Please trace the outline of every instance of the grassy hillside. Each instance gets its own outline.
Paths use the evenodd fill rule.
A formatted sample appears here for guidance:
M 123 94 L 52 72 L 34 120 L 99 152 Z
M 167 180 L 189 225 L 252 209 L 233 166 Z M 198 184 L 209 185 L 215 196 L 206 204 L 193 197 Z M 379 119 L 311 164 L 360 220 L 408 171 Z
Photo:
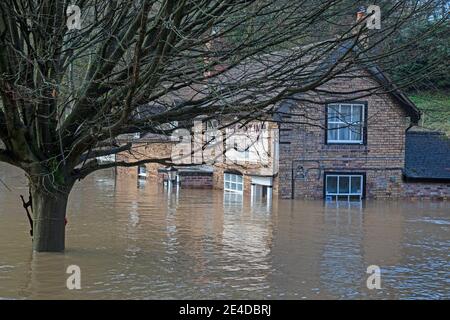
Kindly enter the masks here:
M 441 131 L 445 132 L 450 137 L 450 92 L 421 92 L 408 95 L 411 99 L 423 113 L 420 123 L 424 127 Z

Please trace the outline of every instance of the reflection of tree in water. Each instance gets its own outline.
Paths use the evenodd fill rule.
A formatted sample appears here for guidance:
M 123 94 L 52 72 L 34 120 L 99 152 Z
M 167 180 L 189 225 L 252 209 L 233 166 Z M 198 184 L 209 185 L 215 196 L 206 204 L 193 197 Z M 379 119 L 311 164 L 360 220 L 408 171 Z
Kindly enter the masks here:
M 68 290 L 66 284 L 67 277 L 70 276 L 66 272 L 68 266 L 75 263 L 71 257 L 66 254 L 54 253 L 37 253 L 31 252 L 27 265 L 27 271 L 23 279 L 24 279 L 23 285 L 18 292 L 19 296 L 23 298 L 36 299 L 48 298 L 55 299 L 61 299 L 62 297 L 71 298 L 80 298 L 78 295 L 81 291 L 73 290 Z

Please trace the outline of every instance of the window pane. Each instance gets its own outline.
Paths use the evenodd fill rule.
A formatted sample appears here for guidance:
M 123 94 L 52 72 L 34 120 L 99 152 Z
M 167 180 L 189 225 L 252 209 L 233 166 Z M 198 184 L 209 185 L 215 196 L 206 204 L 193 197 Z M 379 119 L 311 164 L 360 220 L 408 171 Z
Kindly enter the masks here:
M 344 141 L 346 141 L 350 140 L 350 128 L 345 124 L 340 125 L 346 127 L 341 128 L 338 130 L 339 140 Z
M 328 121 L 330 121 L 334 122 L 339 121 L 338 112 L 338 106 L 336 105 L 330 105 L 328 108 Z
M 337 177 L 335 176 L 327 176 L 326 188 L 327 193 L 337 193 Z
M 226 189 L 230 189 L 230 183 L 229 182 L 225 182 L 225 187 Z
M 237 182 L 243 183 L 242 182 L 242 176 L 237 176 Z
M 338 129 L 339 124 L 329 124 L 328 127 L 328 140 L 337 140 L 338 138 L 338 132 L 337 127 Z
M 352 121 L 354 124 L 361 123 L 362 121 L 362 106 L 360 105 L 353 105 Z
M 351 110 L 352 106 L 351 105 L 347 105 L 343 104 L 345 105 L 341 105 L 340 110 L 340 120 L 348 124 L 351 123 Z
M 339 193 L 342 194 L 348 194 L 349 192 L 350 187 L 349 184 L 350 180 L 348 176 L 339 176 Z
M 242 191 L 243 187 L 242 184 L 238 184 L 237 186 L 237 190 L 240 191 Z
M 237 188 L 235 183 L 231 183 L 231 188 L 232 190 L 236 190 Z
M 225 181 L 229 181 L 229 176 L 226 172 L 224 175 L 224 179 Z
M 351 140 L 357 141 L 361 141 L 361 127 L 359 126 L 352 126 L 350 127 L 351 135 Z
M 355 176 L 351 177 L 351 193 L 355 193 L 362 194 L 361 185 L 361 177 L 359 176 Z

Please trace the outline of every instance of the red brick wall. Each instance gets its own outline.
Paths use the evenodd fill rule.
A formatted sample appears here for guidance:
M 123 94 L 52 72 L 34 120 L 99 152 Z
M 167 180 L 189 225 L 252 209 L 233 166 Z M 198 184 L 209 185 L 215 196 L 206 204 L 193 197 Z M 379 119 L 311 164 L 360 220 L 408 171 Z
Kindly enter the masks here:
M 180 180 L 179 180 L 181 188 L 211 188 L 213 187 L 213 183 L 212 174 L 210 175 L 203 175 L 197 174 L 195 175 L 180 175 Z
M 450 182 L 445 183 L 419 182 L 408 182 L 404 184 L 404 197 L 412 199 L 425 199 L 446 200 L 450 200 Z
M 196 173 L 188 174 L 188 175 L 181 173 L 179 176 L 179 183 L 182 188 L 213 188 L 213 174 Z M 166 174 L 160 172 L 157 179 L 158 183 L 163 183 L 167 178 Z
M 402 195 L 402 170 L 404 166 L 406 115 L 402 108 L 394 101 L 390 95 L 371 95 L 364 98 L 354 96 L 355 100 L 368 103 L 367 138 L 367 145 L 325 145 L 325 134 L 326 108 L 325 104 L 300 103 L 291 111 L 297 114 L 303 114 L 307 117 L 294 115 L 290 120 L 298 123 L 281 125 L 280 140 L 279 193 L 282 198 L 290 198 L 292 194 L 292 169 L 299 165 L 303 166 L 306 173 L 305 179 L 296 179 L 294 183 L 294 192 L 295 198 L 323 198 L 324 172 L 359 172 L 366 173 L 366 197 L 371 198 L 395 198 Z M 331 91 L 336 92 L 359 90 L 377 85 L 374 81 L 366 77 L 351 78 L 334 80 L 325 88 Z M 311 100 L 324 102 L 344 98 L 319 95 L 307 97 Z M 351 97 L 345 96 L 346 101 L 352 101 Z

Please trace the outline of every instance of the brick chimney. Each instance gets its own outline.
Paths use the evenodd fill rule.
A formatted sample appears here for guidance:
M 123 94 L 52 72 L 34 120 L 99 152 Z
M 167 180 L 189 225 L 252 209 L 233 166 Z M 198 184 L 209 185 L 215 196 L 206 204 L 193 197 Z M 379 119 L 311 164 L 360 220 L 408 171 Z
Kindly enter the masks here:
M 366 17 L 366 12 L 367 10 L 365 6 L 359 6 L 356 15 L 356 24 L 361 24 L 356 28 L 354 30 L 354 34 L 355 34 L 359 33 L 362 29 L 366 27 L 366 23 L 360 21 L 363 21 Z M 360 42 L 363 47 L 366 48 L 368 47 L 368 35 L 364 33 L 361 37 Z
M 205 64 L 208 64 L 215 61 L 219 62 L 220 56 L 227 47 L 226 41 L 221 37 L 216 36 L 221 30 L 217 27 L 213 26 L 210 33 L 213 39 L 206 43 L 206 49 L 210 52 L 210 57 L 204 58 Z M 222 71 L 226 69 L 226 65 L 222 63 L 214 65 L 213 70 L 209 70 L 204 73 L 205 78 L 209 78 Z
M 365 18 L 366 14 L 366 8 L 364 6 L 360 6 L 358 9 L 356 16 L 356 22 L 358 23 Z

